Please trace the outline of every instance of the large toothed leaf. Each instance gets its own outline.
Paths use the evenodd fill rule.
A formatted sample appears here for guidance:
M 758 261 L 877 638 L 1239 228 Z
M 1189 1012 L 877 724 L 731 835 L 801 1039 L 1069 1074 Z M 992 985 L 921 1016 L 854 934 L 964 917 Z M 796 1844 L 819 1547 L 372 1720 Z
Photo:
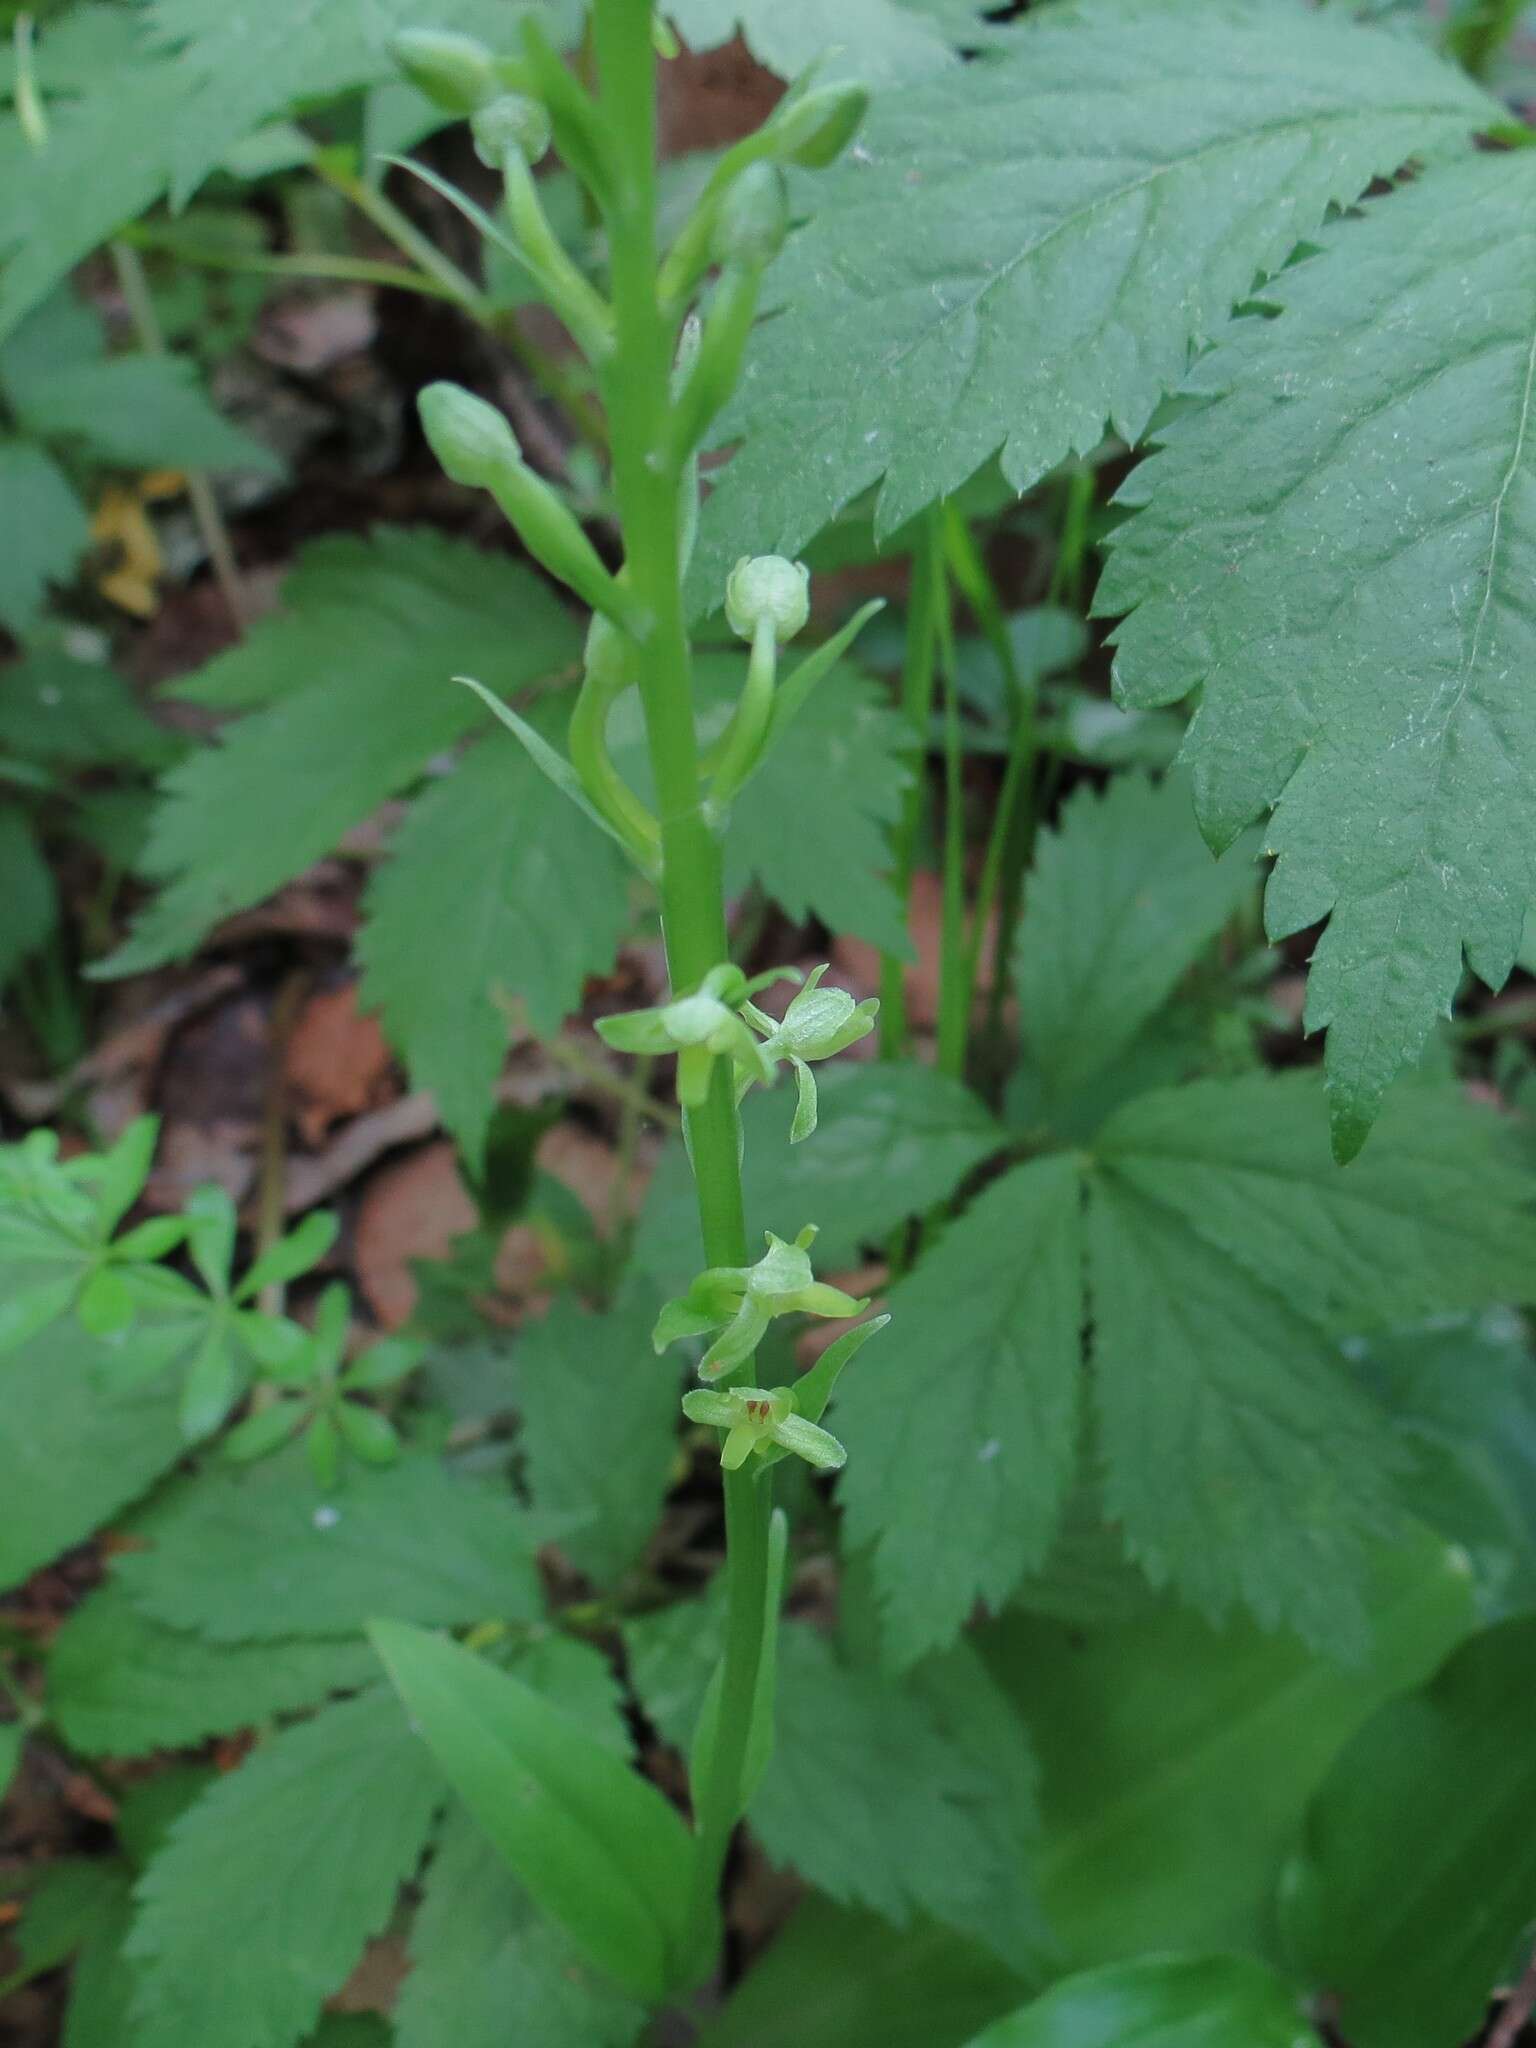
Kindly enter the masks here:
M 322 2001 L 340 1989 L 370 1936 L 383 1930 L 401 1885 L 413 1873 L 443 1792 L 430 1756 L 388 1690 L 379 1687 L 267 1741 L 229 1777 L 220 1780 L 179 1820 L 139 1886 L 140 1912 L 127 1946 L 139 1969 L 138 2014 L 144 2037 L 166 2048 L 292 2048 L 318 2019 Z
M 1536 880 L 1536 718 L 1529 685 L 1536 659 L 1536 435 L 1531 434 L 1536 384 L 1536 160 L 1522 151 L 1437 170 L 1326 233 L 1321 252 L 1266 288 L 1281 317 L 1243 320 L 1195 372 L 1190 391 L 1210 402 L 1185 414 L 1123 494 L 1142 509 L 1119 532 L 1098 607 L 1132 614 L 1119 630 L 1118 689 L 1129 704 L 1166 703 L 1201 685 L 1203 699 L 1187 743 L 1205 832 L 1218 844 L 1272 805 L 1266 845 L 1278 856 L 1265 910 L 1275 936 L 1330 920 L 1313 957 L 1306 1021 L 1329 1032 L 1327 1059 L 1335 1146 L 1342 1157 L 1359 1149 L 1390 1082 L 1451 1003 L 1465 960 L 1494 987 L 1509 973 Z
M 713 602 L 734 556 L 776 547 L 792 554 L 855 495 L 884 478 L 877 526 L 889 533 L 929 501 L 953 491 L 998 450 L 1008 479 L 1021 490 L 1073 450 L 1091 450 L 1109 424 L 1137 438 L 1163 392 L 1185 374 L 1191 345 L 1216 332 L 1259 273 L 1277 269 L 1327 212 L 1409 157 L 1455 148 L 1503 113 L 1457 71 L 1415 44 L 1282 0 L 1090 0 L 1041 10 L 1017 29 L 1007 54 L 879 97 L 854 155 L 812 188 L 812 224 L 789 245 L 770 290 L 783 312 L 761 328 L 740 395 L 722 422 L 720 441 L 743 440 L 709 504 L 693 585 L 701 608 Z
M 839 1429 L 851 1452 L 842 1487 L 851 1538 L 877 1545 L 875 1566 L 889 1649 L 903 1663 L 952 1640 L 978 1600 L 1001 1603 L 1048 1548 L 1076 1465 L 1081 1367 L 1081 1177 L 1075 1161 L 1060 1157 L 1021 1167 L 984 1193 L 892 1296 L 893 1321 L 869 1361 L 840 1388 Z
M 930 11 L 906 5 L 900 0 L 785 0 L 668 0 L 666 11 L 689 46 L 700 51 L 731 40 L 739 31 L 760 63 L 789 79 L 816 62 L 818 84 L 847 72 L 869 86 L 921 76 L 957 63 L 957 52 Z
M 629 916 L 628 873 L 617 849 L 504 733 L 494 732 L 419 798 L 370 888 L 359 950 L 365 967 L 363 1000 L 377 1005 L 417 1084 L 433 1090 L 445 1121 L 474 1165 L 478 1163 L 514 1018 L 551 1037 L 579 1002 L 585 977 L 610 968 Z
M 530 683 L 558 668 L 573 652 L 574 628 L 546 586 L 524 567 L 430 533 L 384 530 L 369 541 L 333 537 L 310 549 L 284 589 L 284 610 L 198 679 L 204 700 L 263 705 L 171 771 L 155 818 L 144 867 L 163 887 L 111 964 L 115 972 L 139 971 L 188 951 L 218 919 L 258 901 L 325 854 L 379 803 L 415 781 L 439 753 L 489 718 L 483 707 L 451 677 L 473 672 L 501 694 Z

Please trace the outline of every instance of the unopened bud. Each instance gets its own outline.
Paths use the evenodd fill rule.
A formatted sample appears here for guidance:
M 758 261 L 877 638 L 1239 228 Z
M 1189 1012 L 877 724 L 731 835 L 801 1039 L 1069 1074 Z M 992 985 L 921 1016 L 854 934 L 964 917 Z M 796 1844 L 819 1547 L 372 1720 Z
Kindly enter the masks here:
M 521 465 L 521 451 L 510 424 L 495 407 L 456 384 L 440 380 L 423 390 L 418 397 L 419 415 L 430 446 L 446 474 L 455 482 L 475 488 L 493 488 L 510 464 Z
M 750 165 L 734 183 L 722 201 L 712 238 L 711 254 L 716 262 L 760 269 L 766 266 L 781 250 L 789 228 L 789 200 L 783 172 L 776 164 L 760 162 Z
M 394 37 L 391 47 L 393 58 L 409 80 L 438 106 L 451 113 L 467 116 L 499 95 L 501 90 L 492 53 L 475 38 L 447 30 L 416 29 L 403 31 Z
M 843 152 L 861 125 L 868 107 L 868 94 L 862 86 L 850 83 L 813 89 L 787 105 L 782 105 L 771 126 L 778 158 L 813 170 L 827 167 Z
M 744 639 L 753 639 L 763 618 L 772 620 L 776 641 L 781 644 L 801 632 L 809 617 L 809 572 L 806 566 L 777 555 L 740 558 L 727 583 L 725 607 L 731 630 Z
M 476 151 L 482 163 L 494 171 L 502 171 L 508 153 L 515 150 L 529 166 L 538 162 L 551 146 L 551 123 L 543 103 L 525 94 L 503 93 L 476 109 L 470 121 Z

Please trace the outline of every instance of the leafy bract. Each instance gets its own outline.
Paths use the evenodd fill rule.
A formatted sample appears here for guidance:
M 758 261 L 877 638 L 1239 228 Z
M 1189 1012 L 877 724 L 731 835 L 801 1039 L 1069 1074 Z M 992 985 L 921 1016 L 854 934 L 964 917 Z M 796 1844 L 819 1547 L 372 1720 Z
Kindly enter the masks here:
M 6 1417 L 0 1440 L 0 1587 L 14 1585 L 66 1548 L 78 1542 L 144 1491 L 180 1457 L 186 1447 L 177 1420 L 178 1391 L 162 1382 L 128 1385 L 114 1381 L 115 1347 L 88 1334 L 70 1316 L 53 1323 L 23 1347 L 0 1357 L 0 1408 Z
M 1312 2034 L 1304 2022 L 1297 1994 L 1270 1969 L 1248 1957 L 1165 1955 L 1101 1969 L 1061 1980 L 1039 1999 L 976 2035 L 967 2048 L 1236 2048 L 1306 2048 Z
M 1509 974 L 1536 879 L 1536 731 L 1524 683 L 1536 654 L 1536 614 L 1527 570 L 1536 536 L 1532 439 L 1536 161 L 1519 151 L 1441 170 L 1326 232 L 1321 253 L 1265 288 L 1280 317 L 1243 320 L 1192 375 L 1191 396 L 1206 400 L 1168 427 L 1165 448 L 1132 476 L 1124 501 L 1143 508 L 1119 530 L 1097 607 L 1132 614 L 1118 630 L 1117 688 L 1135 706 L 1168 702 L 1201 685 L 1203 698 L 1186 745 L 1205 833 L 1218 845 L 1270 806 L 1266 845 L 1277 857 L 1265 913 L 1277 937 L 1329 919 L 1313 957 L 1306 1021 L 1328 1031 L 1327 1064 L 1335 1146 L 1342 1158 L 1359 1150 L 1390 1082 L 1449 1008 L 1466 960 L 1493 987 Z
M 750 1226 L 790 1234 L 807 1220 L 819 1223 L 816 1262 L 823 1273 L 849 1263 L 909 1215 L 922 1213 L 942 1198 L 999 1143 L 1000 1131 L 978 1099 L 958 1082 L 918 1064 L 842 1063 L 819 1070 L 820 1119 L 814 1142 L 791 1151 L 786 1140 L 794 1108 L 793 1091 L 753 1092 L 742 1105 L 744 1191 Z M 664 1156 L 650 1191 L 637 1236 L 634 1258 L 665 1294 L 683 1290 L 699 1268 L 698 1209 L 684 1149 L 678 1144 Z
M 631 1996 L 657 2002 L 684 1972 L 694 1857 L 692 1840 L 677 1813 L 650 1782 L 516 1676 L 498 1670 L 450 1641 L 398 1623 L 380 1623 L 369 1632 L 393 1682 L 443 1774 L 538 1906 L 562 1925 L 587 1958 Z
M 215 1784 L 176 1824 L 138 1887 L 140 1911 L 127 1946 L 139 1969 L 138 2019 L 146 2037 L 171 2048 L 291 2048 L 318 2017 L 322 2001 L 340 1988 L 368 1938 L 382 1929 L 419 1858 L 442 1793 L 431 1759 L 387 1689 L 379 1687 L 269 1740 L 233 1774 Z
M 656 1303 L 648 1296 L 631 1295 L 604 1316 L 585 1315 L 569 1301 L 557 1302 L 546 1317 L 525 1326 L 514 1354 L 527 1481 L 537 1507 L 583 1517 L 562 1545 L 576 1566 L 604 1585 L 636 1562 L 651 1534 L 667 1485 L 677 1446 L 677 1374 L 669 1364 L 656 1359 L 651 1340 Z
M 373 807 L 420 776 L 434 756 L 486 719 L 486 712 L 451 676 L 469 665 L 500 693 L 530 683 L 557 667 L 573 651 L 573 628 L 544 585 L 526 568 L 429 533 L 384 530 L 368 541 L 330 538 L 309 550 L 286 587 L 286 614 L 254 629 L 244 645 L 208 671 L 209 692 L 269 703 L 171 771 L 154 822 L 145 869 L 165 887 L 111 963 L 113 973 L 136 972 L 185 952 L 220 918 L 257 901 L 325 854 Z
M 1536 1621 L 1526 1615 L 1479 1634 L 1460 1648 L 1426 1690 L 1387 1703 L 1347 1747 L 1312 1805 L 1284 1899 L 1284 1923 L 1293 1957 L 1315 1984 L 1337 1996 L 1341 2019 L 1360 2048 L 1430 2048 L 1474 2034 L 1501 1974 L 1530 1925 L 1536 1885 L 1536 1747 L 1530 1740 L 1529 1705 L 1536 1680 Z
M 587 1965 L 567 1935 L 537 1911 L 493 1845 L 457 1805 L 447 1819 L 429 1869 L 410 1939 L 412 1966 L 396 2011 L 397 2048 L 439 2048 L 446 2039 L 460 2048 L 504 2048 L 511 2016 L 527 2040 L 546 2048 L 628 2048 L 642 2024 L 642 2012 Z
M 851 1375 L 841 1395 L 839 1429 L 856 1450 L 841 1486 L 850 1536 L 855 1543 L 873 1542 L 889 1652 L 904 1663 L 952 1639 L 978 1599 L 999 1604 L 1048 1549 L 1076 1466 L 1080 1406 L 1082 1298 L 1081 1175 L 1075 1162 L 1061 1156 L 1014 1171 L 986 1191 L 893 1296 L 899 1310 L 867 1370 Z
M 0 623 L 21 638 L 35 625 L 49 582 L 67 582 L 90 537 L 87 513 L 63 472 L 44 449 L 29 441 L 0 436 Z
M 533 1621 L 541 1610 L 530 1525 L 509 1499 L 474 1479 L 458 1479 L 427 1453 L 408 1453 L 388 1467 L 351 1467 L 341 1488 L 319 1492 L 300 1444 L 276 1456 L 247 1467 L 220 1466 L 172 1489 L 139 1519 L 135 1533 L 145 1546 L 122 1558 L 118 1574 L 131 1600 L 149 1618 L 171 1628 L 193 1629 L 217 1642 L 278 1642 L 294 1636 L 328 1637 L 353 1631 L 382 1612 L 445 1625 L 497 1618 Z
M 815 62 L 818 84 L 846 73 L 871 86 L 924 75 L 957 62 L 955 50 L 932 16 L 899 0 L 841 0 L 829 9 L 826 0 L 668 0 L 666 11 L 686 42 L 700 51 L 728 41 L 740 31 L 758 62 L 790 79 Z
M 1015 1612 L 979 1633 L 978 1646 L 1028 1723 L 1039 1757 L 1043 1835 L 1036 1867 L 1044 1907 L 1070 1964 L 1081 1967 L 1182 1945 L 1262 1952 L 1272 1945 L 1274 1885 L 1307 1804 L 1342 1749 L 1384 1701 L 1423 1682 L 1474 1625 L 1472 1590 L 1464 1559 L 1418 1527 L 1405 1540 L 1373 1554 L 1368 1589 L 1370 1652 L 1357 1667 L 1344 1667 L 1239 1618 L 1220 1631 L 1171 1602 L 1148 1599 L 1122 1618 L 1048 1620 Z
M 818 181 L 812 224 L 790 244 L 769 285 L 781 316 L 760 328 L 740 393 L 721 421 L 720 441 L 743 440 L 710 501 L 693 576 L 700 609 L 715 601 L 728 565 L 741 552 L 796 552 L 840 507 L 884 476 L 876 527 L 884 536 L 933 499 L 953 492 L 999 448 L 1008 481 L 1022 490 L 1073 450 L 1091 451 L 1109 423 L 1128 440 L 1139 437 L 1161 395 L 1185 374 L 1190 346 L 1216 332 L 1260 272 L 1275 270 L 1327 212 L 1409 157 L 1457 147 L 1503 111 L 1429 51 L 1284 0 L 1089 0 L 1035 11 L 1011 36 L 1008 53 L 878 97 L 854 157 Z
M 1253 866 L 1236 854 L 1223 864 L 1211 861 L 1191 817 L 1185 779 L 1170 775 L 1160 786 L 1129 774 L 1113 781 L 1101 797 L 1087 785 L 1065 805 L 1058 828 L 1041 834 L 1018 941 L 1017 978 L 1025 1042 L 1051 1096 L 1065 1096 L 1117 1059 L 1219 930 L 1255 880 Z
M 446 1124 L 477 1169 L 513 1020 L 519 1010 L 536 1032 L 552 1037 L 579 1001 L 584 977 L 610 968 L 628 919 L 628 881 L 620 852 L 546 778 L 524 750 L 494 733 L 426 791 L 400 829 L 367 897 L 368 920 L 358 947 L 365 967 L 362 1000 L 380 1006 L 386 1030 L 399 1047 L 417 1084 L 433 1090 Z
M 213 1644 L 201 1636 L 152 1621 L 136 1609 L 119 1586 L 109 1582 L 76 1607 L 54 1641 L 47 1668 L 50 1717 L 73 1747 L 85 1754 L 131 1755 L 191 1745 L 213 1734 L 225 1734 L 323 1700 L 329 1694 L 374 1680 L 377 1666 L 361 1636 Z

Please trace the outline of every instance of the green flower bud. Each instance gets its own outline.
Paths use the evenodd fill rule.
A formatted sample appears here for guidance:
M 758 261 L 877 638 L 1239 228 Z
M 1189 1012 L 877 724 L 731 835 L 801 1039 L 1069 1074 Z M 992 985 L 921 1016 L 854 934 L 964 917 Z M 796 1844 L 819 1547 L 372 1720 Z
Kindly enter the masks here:
M 778 158 L 813 170 L 827 167 L 842 153 L 861 125 L 868 108 L 868 92 L 852 82 L 810 90 L 797 99 L 781 105 L 770 126 Z
M 809 616 L 809 572 L 805 565 L 774 555 L 740 558 L 727 583 L 725 607 L 730 628 L 743 639 L 754 640 L 759 624 L 766 618 L 773 624 L 775 640 L 781 645 L 804 628 Z
M 471 131 L 479 160 L 492 171 L 502 171 L 508 153 L 515 151 L 529 166 L 539 161 L 551 147 L 551 126 L 549 116 L 541 102 L 524 94 L 504 93 L 476 109 L 471 118 Z
M 846 1451 L 836 1438 L 796 1412 L 794 1392 L 783 1387 L 775 1389 L 745 1388 L 728 1390 L 696 1389 L 684 1396 L 682 1407 L 690 1420 L 728 1431 L 720 1458 L 723 1469 L 738 1470 L 753 1453 L 766 1459 L 771 1451 L 796 1454 L 820 1470 L 838 1470 L 846 1463 Z
M 400 32 L 392 41 L 390 53 L 407 78 L 441 108 L 457 115 L 468 115 L 497 96 L 501 90 L 492 53 L 475 38 L 447 30 L 416 29 Z
M 445 473 L 459 484 L 490 490 L 531 556 L 595 610 L 627 625 L 635 622 L 636 608 L 632 598 L 607 570 L 572 512 L 544 480 L 527 467 L 510 425 L 496 408 L 453 383 L 437 382 L 419 393 L 418 408 L 426 436 Z
M 783 172 L 774 164 L 759 161 L 745 169 L 723 198 L 712 235 L 711 252 L 714 262 L 759 270 L 769 264 L 782 247 L 789 229 L 789 200 Z
M 665 1304 L 652 1334 L 658 1353 L 680 1338 L 722 1329 L 698 1367 L 702 1379 L 716 1379 L 751 1357 L 774 1318 L 795 1312 L 839 1319 L 860 1314 L 869 1303 L 815 1279 L 808 1252 L 817 1228 L 808 1225 L 791 1244 L 766 1232 L 767 1252 L 753 1267 L 713 1268 L 696 1277 L 686 1294 Z

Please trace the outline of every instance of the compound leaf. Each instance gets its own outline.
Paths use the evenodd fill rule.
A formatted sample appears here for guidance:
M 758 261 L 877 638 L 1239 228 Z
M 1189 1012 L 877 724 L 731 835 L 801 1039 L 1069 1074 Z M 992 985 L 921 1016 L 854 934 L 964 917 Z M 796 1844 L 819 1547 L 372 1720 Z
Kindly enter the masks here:
M 140 1912 L 126 1947 L 139 1968 L 138 2018 L 146 2036 L 168 2048 L 292 2048 L 319 2016 L 322 2001 L 339 1989 L 369 1938 L 382 1930 L 423 1849 L 442 1791 L 430 1756 L 389 1693 L 381 1687 L 271 1738 L 232 1774 L 216 1783 L 175 1825 L 138 1886 Z
M 1161 395 L 1185 375 L 1191 346 L 1217 331 L 1259 273 L 1275 271 L 1327 213 L 1412 156 L 1454 149 L 1504 113 L 1460 74 L 1415 43 L 1361 29 L 1341 15 L 1268 0 L 1089 0 L 1037 10 L 1013 32 L 1007 54 L 879 96 L 855 154 L 816 184 L 812 224 L 790 243 L 769 288 L 782 313 L 759 330 L 741 392 L 720 423 L 720 442 L 743 441 L 708 505 L 693 584 L 701 610 L 714 603 L 737 554 L 799 550 L 846 502 L 884 477 L 876 521 L 882 537 L 934 499 L 953 492 L 999 449 L 1006 478 L 1021 491 L 1074 450 L 1090 452 L 1110 422 L 1128 440 L 1139 437 Z
M 1509 974 L 1536 879 L 1536 731 L 1525 686 L 1536 652 L 1529 569 L 1536 533 L 1536 451 L 1530 432 L 1536 358 L 1536 160 L 1518 151 L 1443 169 L 1326 232 L 1321 253 L 1265 288 L 1280 317 L 1243 320 L 1193 374 L 1190 394 L 1208 400 L 1168 428 L 1165 448 L 1134 474 L 1123 499 L 1141 509 L 1119 530 L 1098 608 L 1132 614 L 1118 630 L 1117 688 L 1128 704 L 1161 704 L 1203 687 L 1187 746 L 1205 832 L 1218 845 L 1271 806 L 1266 845 L 1278 857 L 1266 898 L 1267 925 L 1277 937 L 1329 919 L 1313 957 L 1306 1012 L 1310 1028 L 1328 1027 L 1327 1067 L 1335 1149 L 1344 1158 L 1360 1149 L 1392 1077 L 1417 1055 L 1436 1017 L 1448 1011 L 1466 960 L 1493 987 Z
M 1104 1968 L 1063 1979 L 1040 1998 L 976 2035 L 967 2048 L 1224 2048 L 1241 2041 L 1245 2048 L 1306 2048 L 1312 2031 L 1305 2025 L 1297 1994 L 1269 1968 L 1249 1957 L 1164 1955 Z
M 308 551 L 286 587 L 285 615 L 254 628 L 245 645 L 213 666 L 207 678 L 213 692 L 229 687 L 239 701 L 274 700 L 170 771 L 144 863 L 163 891 L 109 965 L 112 973 L 139 971 L 188 951 L 218 919 L 258 901 L 321 857 L 378 804 L 418 778 L 432 759 L 488 716 L 450 677 L 468 665 L 505 693 L 548 674 L 573 652 L 573 626 L 544 585 L 525 567 L 424 531 L 383 530 L 367 542 L 349 537 L 322 541 Z
M 953 1640 L 978 1599 L 999 1605 L 1048 1550 L 1076 1465 L 1080 1407 L 1082 1306 L 1081 1175 L 1077 1162 L 1062 1155 L 1019 1168 L 985 1191 L 892 1296 L 893 1320 L 866 1368 L 850 1375 L 840 1395 L 838 1428 L 851 1452 L 841 1490 L 852 1542 L 875 1544 L 875 1572 L 889 1653 L 902 1664 Z

